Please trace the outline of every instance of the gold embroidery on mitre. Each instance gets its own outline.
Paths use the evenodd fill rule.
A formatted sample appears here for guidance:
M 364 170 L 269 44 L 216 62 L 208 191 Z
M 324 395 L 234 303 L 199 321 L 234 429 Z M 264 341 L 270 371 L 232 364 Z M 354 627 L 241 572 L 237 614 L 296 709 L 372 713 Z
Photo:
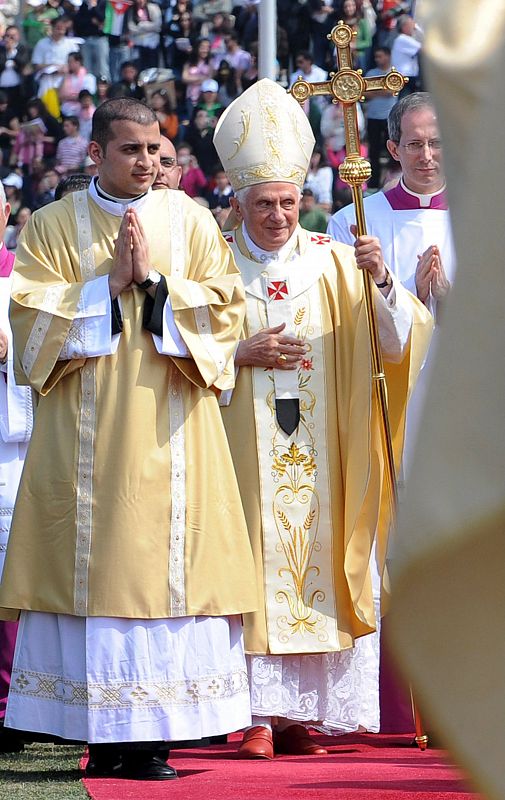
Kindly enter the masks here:
M 308 119 L 295 100 L 278 85 L 267 79 L 262 79 L 241 94 L 226 110 L 216 125 L 214 144 L 235 191 L 261 182 L 284 181 L 303 186 L 314 142 L 314 138 Z
M 306 151 L 307 147 L 311 144 L 306 142 L 300 130 L 299 121 L 294 113 L 290 114 L 290 118 L 294 134 L 299 146 L 302 151 Z
M 242 110 L 240 122 L 242 126 L 242 131 L 238 138 L 233 141 L 236 147 L 235 151 L 228 157 L 230 161 L 237 156 L 237 155 L 249 136 L 251 120 L 251 112 L 249 111 Z
M 236 191 L 252 184 L 275 180 L 280 181 L 284 179 L 289 182 L 293 182 L 302 187 L 307 173 L 305 169 L 292 164 L 286 164 L 275 167 L 267 163 L 262 163 L 253 166 L 236 169 L 228 169 L 227 174 L 231 183 L 234 187 Z

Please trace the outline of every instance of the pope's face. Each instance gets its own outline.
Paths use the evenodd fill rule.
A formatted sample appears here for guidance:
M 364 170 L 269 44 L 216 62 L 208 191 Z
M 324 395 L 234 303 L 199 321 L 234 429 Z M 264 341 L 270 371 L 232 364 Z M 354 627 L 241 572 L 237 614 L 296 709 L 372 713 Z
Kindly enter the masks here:
M 293 233 L 298 222 L 300 198 L 300 191 L 294 184 L 282 182 L 272 182 L 252 186 L 241 204 L 236 198 L 232 198 L 232 205 L 237 214 L 244 222 L 249 235 L 258 246 L 267 251 L 277 251 L 286 243 Z
M 430 194 L 441 190 L 445 182 L 442 161 L 442 152 L 440 148 L 440 134 L 436 118 L 431 108 L 427 107 L 421 109 L 409 111 L 401 119 L 401 136 L 398 144 L 389 139 L 386 146 L 394 159 L 400 162 L 402 169 L 404 182 L 408 189 L 419 194 Z
M 97 142 L 91 141 L 89 148 L 90 156 L 97 165 L 100 184 L 103 190 L 118 198 L 133 198 L 147 191 L 154 181 L 159 169 L 160 132 L 158 122 L 146 125 L 126 120 L 119 120 L 111 123 L 113 138 L 108 141 L 105 152 Z

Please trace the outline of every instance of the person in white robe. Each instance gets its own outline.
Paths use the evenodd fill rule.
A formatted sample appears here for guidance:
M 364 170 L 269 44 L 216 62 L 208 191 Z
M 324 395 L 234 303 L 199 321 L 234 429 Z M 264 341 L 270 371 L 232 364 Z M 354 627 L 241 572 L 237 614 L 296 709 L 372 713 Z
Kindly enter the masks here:
M 10 210 L 3 188 L 0 184 L 0 581 L 2 574 L 14 504 L 32 427 L 32 393 L 28 387 L 18 387 L 14 379 L 12 336 L 8 315 L 14 257 L 1 242 Z M 15 752 L 23 749 L 24 743 L 20 733 L 4 727 L 4 722 L 17 630 L 16 622 L 0 621 L 0 752 Z
M 420 92 L 405 96 L 393 107 L 388 119 L 388 152 L 402 167 L 402 176 L 395 187 L 364 198 L 367 232 L 379 240 L 385 262 L 394 275 L 431 310 L 436 320 L 441 314 L 456 273 L 456 265 L 442 156 L 442 143 L 435 109 L 430 93 Z M 410 698 L 398 685 L 384 648 L 381 672 L 381 731 L 396 733 L 413 729 Z M 407 474 L 412 462 L 423 409 L 428 390 L 431 365 L 437 346 L 438 330 L 436 326 L 430 349 L 430 355 L 422 370 L 408 409 L 403 465 L 403 474 Z M 338 241 L 353 244 L 355 237 L 355 214 L 353 206 L 347 206 L 333 215 L 328 224 L 328 233 Z
M 302 231 L 297 222 L 301 192 L 314 143 L 310 126 L 296 101 L 270 80 L 262 80 L 245 92 L 224 113 L 216 126 L 215 145 L 236 194 L 231 204 L 241 226 L 226 235 L 245 283 L 247 306 L 245 332 L 236 352 L 237 384 L 222 409 L 252 540 L 261 598 L 260 612 L 244 616 L 253 720 L 238 751 L 241 758 L 272 758 L 276 754 L 321 755 L 327 753 L 306 732 L 309 724 L 334 732 L 378 729 L 377 654 L 370 634 L 377 626 L 369 564 L 381 503 L 382 460 L 377 454 L 375 402 L 371 396 L 370 355 L 360 267 L 372 274 L 381 341 L 389 372 L 388 389 L 400 416 L 392 427 L 402 440 L 401 410 L 426 348 L 420 341 L 431 332 L 431 315 L 385 268 L 378 243 L 370 236 L 361 238 L 355 260 L 352 248 L 332 242 L 329 236 Z M 379 549 L 384 550 L 382 525 Z
M 394 106 L 388 118 L 389 139 L 386 146 L 392 157 L 401 164 L 402 175 L 398 184 L 385 192 L 378 192 L 363 199 L 368 234 L 379 240 L 386 265 L 408 290 L 414 294 L 428 307 L 435 317 L 443 312 L 443 306 L 455 277 L 456 265 L 442 157 L 442 144 L 434 106 L 429 92 L 418 92 L 405 97 Z M 422 407 L 428 384 L 428 370 L 425 366 L 409 407 L 404 464 L 405 469 L 410 464 Z M 353 245 L 355 238 L 355 210 L 350 204 L 334 214 L 328 224 L 328 234 L 338 241 Z M 436 346 L 436 335 L 432 341 L 431 350 Z

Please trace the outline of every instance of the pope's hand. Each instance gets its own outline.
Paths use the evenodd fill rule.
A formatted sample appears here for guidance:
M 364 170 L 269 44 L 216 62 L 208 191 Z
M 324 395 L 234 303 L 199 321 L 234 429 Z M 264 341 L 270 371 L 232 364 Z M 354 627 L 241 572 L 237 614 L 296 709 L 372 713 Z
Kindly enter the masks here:
M 240 366 L 253 366 L 289 370 L 296 370 L 301 360 L 307 351 L 307 346 L 296 337 L 281 333 L 285 328 L 285 322 L 275 327 L 265 328 L 249 338 L 240 342 L 235 357 L 235 365 Z
M 354 243 L 356 265 L 360 269 L 365 269 L 369 271 L 375 283 L 382 283 L 386 280 L 387 272 L 384 263 L 381 245 L 379 239 L 376 237 L 366 235 L 357 237 Z M 357 236 L 357 225 L 350 225 L 350 231 L 353 236 Z
M 130 228 L 131 224 L 128 210 L 124 216 L 121 223 L 115 245 L 112 266 L 109 276 L 109 287 L 112 299 L 115 299 L 121 292 L 132 288 L 133 280 L 132 239 Z

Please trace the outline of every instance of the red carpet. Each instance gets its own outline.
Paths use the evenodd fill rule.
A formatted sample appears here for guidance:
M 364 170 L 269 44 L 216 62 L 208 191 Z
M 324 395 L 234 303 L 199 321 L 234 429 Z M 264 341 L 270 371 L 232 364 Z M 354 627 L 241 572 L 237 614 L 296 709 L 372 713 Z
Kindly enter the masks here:
M 423 753 L 409 746 L 411 736 L 373 735 L 355 735 L 335 738 L 316 736 L 330 751 L 328 756 L 304 758 L 293 756 L 278 757 L 272 762 L 239 761 L 234 757 L 240 736 L 234 735 L 229 744 L 201 749 L 173 751 L 169 760 L 179 773 L 179 780 L 159 783 L 92 779 L 82 781 L 92 800 L 205 800 L 324 800 L 437 800 L 479 800 L 479 796 L 473 793 L 460 772 L 450 765 L 443 751 L 430 748 Z

